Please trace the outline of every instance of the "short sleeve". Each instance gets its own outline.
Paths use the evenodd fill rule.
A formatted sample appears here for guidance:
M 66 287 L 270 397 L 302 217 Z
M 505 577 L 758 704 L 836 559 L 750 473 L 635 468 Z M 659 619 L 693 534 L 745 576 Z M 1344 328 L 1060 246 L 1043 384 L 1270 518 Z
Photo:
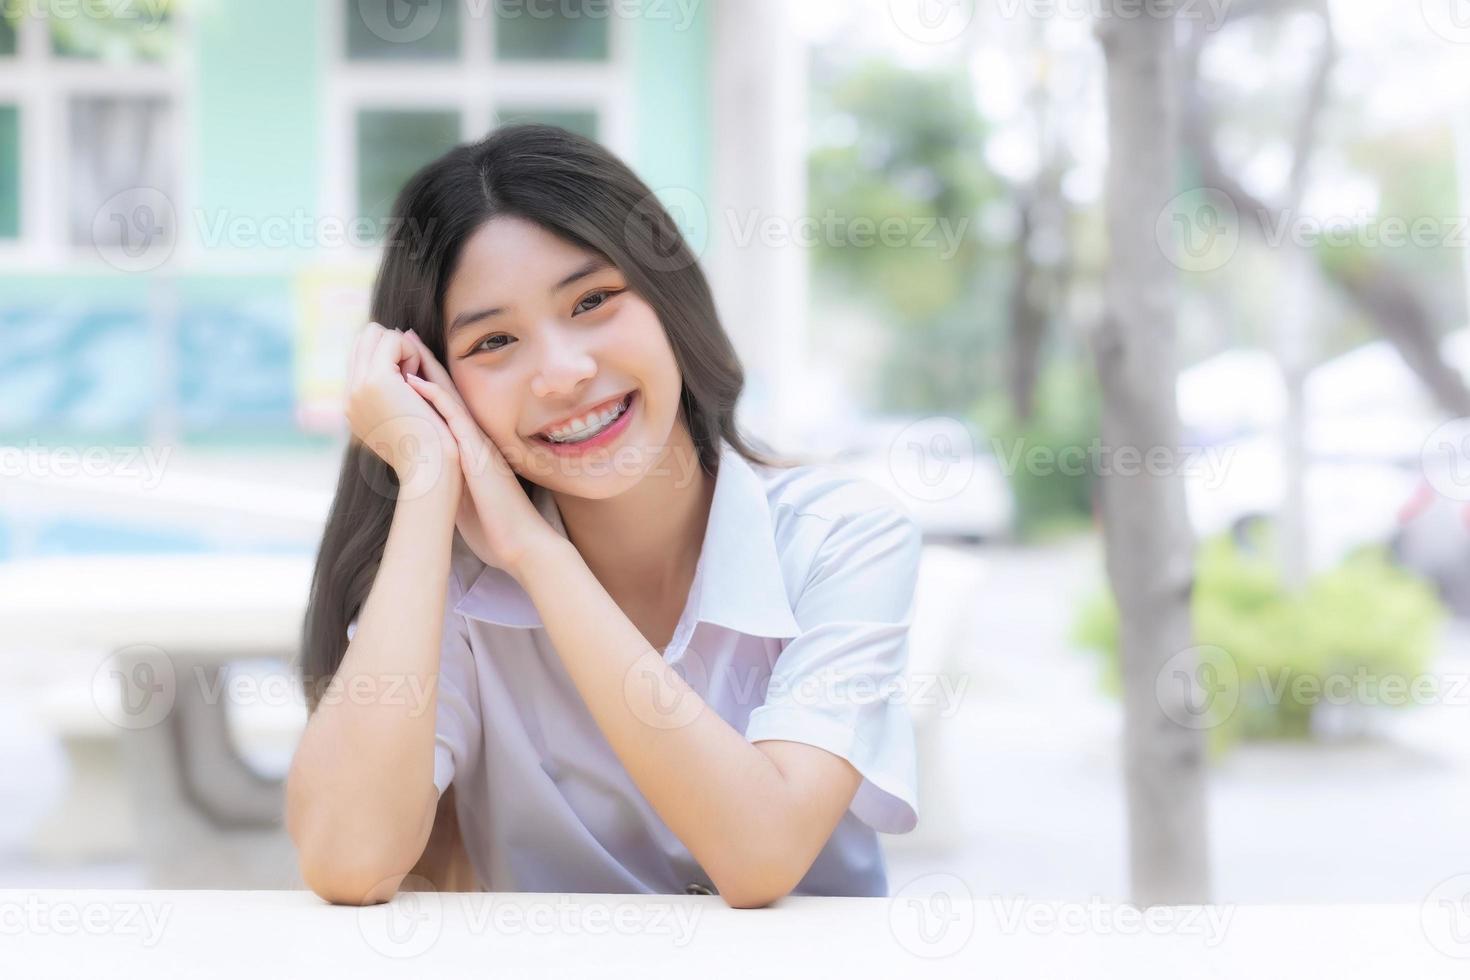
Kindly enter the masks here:
M 466 619 L 453 610 L 464 594 L 457 572 L 450 570 L 444 615 L 436 709 L 435 750 L 433 781 L 441 797 L 456 773 L 466 771 L 477 761 L 482 739 L 482 724 L 479 707 L 478 683 Z M 346 630 L 349 641 L 355 635 L 357 619 L 354 615 Z
M 904 697 L 909 634 L 922 541 L 921 531 L 911 517 L 896 507 L 884 507 L 835 520 L 819 551 L 793 612 L 802 633 L 788 641 L 776 660 L 764 702 L 751 712 L 745 732 L 748 741 L 778 739 L 809 743 L 847 759 L 863 777 L 850 809 L 860 820 L 882 833 L 905 833 L 917 826 L 917 767 L 913 724 Z

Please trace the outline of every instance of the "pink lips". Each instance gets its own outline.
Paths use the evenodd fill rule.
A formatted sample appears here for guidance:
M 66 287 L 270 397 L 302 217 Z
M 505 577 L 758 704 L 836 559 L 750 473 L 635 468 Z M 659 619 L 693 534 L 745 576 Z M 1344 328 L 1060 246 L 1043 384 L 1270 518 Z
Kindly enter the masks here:
M 629 397 L 628 406 L 617 420 L 597 435 L 584 441 L 568 444 L 551 442 L 543 438 L 537 438 L 537 443 L 559 456 L 575 456 L 590 450 L 606 446 L 616 440 L 627 428 L 638 405 L 638 393 L 636 389 Z

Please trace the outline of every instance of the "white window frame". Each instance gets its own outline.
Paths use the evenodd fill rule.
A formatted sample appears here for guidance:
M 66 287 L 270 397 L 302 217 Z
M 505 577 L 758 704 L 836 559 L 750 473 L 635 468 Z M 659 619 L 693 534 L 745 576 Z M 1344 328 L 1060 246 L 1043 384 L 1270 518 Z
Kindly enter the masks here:
M 460 6 L 460 48 L 455 61 L 353 60 L 347 54 L 348 23 L 342 0 L 328 0 L 320 5 L 325 76 L 319 201 L 324 211 L 349 223 L 359 217 L 355 121 L 359 110 L 434 110 L 459 112 L 461 124 L 460 141 L 477 140 L 489 132 L 499 106 L 510 104 L 550 110 L 596 111 L 600 142 L 623 158 L 631 155 L 633 136 L 633 76 L 635 33 L 630 19 L 609 8 L 609 53 L 606 61 L 560 60 L 505 61 L 495 58 L 495 0 L 443 0 Z M 378 255 L 380 245 L 355 244 L 356 259 Z
M 16 31 L 16 55 L 0 57 L 0 103 L 19 107 L 19 180 L 20 208 L 18 238 L 0 240 L 0 260 L 9 268 L 25 272 L 65 266 L 68 272 L 105 274 L 119 271 L 95 246 L 71 243 L 66 181 L 71 159 L 68 107 L 73 97 L 158 96 L 170 105 L 165 135 L 176 167 L 170 201 L 174 208 L 174 237 L 168 262 L 192 251 L 189 216 L 192 203 L 193 147 L 183 136 L 190 131 L 196 106 L 185 80 L 190 77 L 192 52 L 190 23 L 185 12 L 175 10 L 169 18 L 176 43 L 165 62 L 118 64 L 53 55 L 46 16 L 31 14 L 22 17 Z

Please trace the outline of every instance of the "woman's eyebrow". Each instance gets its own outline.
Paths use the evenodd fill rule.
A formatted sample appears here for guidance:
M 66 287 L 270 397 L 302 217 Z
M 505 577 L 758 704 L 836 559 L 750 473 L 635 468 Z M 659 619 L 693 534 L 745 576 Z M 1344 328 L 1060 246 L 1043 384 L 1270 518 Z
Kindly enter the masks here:
M 588 276 L 612 267 L 610 263 L 600 257 L 588 260 L 550 288 L 549 294 L 553 295 L 573 283 Z M 476 322 L 506 312 L 503 306 L 476 311 L 465 311 L 456 316 L 451 323 L 446 333 L 446 341 L 452 338 L 459 330 Z

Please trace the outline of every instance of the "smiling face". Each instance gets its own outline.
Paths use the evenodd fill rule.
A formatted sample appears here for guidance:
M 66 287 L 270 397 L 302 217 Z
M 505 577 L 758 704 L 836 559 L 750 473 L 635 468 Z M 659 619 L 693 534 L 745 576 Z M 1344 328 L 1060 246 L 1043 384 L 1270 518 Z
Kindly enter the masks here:
M 672 348 L 653 308 L 630 289 L 623 274 L 598 254 L 573 246 L 530 221 L 503 215 L 486 222 L 465 242 L 444 298 L 445 366 L 472 416 L 519 475 L 553 491 L 591 498 L 613 497 L 635 483 L 671 446 L 691 443 L 678 410 L 681 379 Z M 632 396 L 621 416 L 606 424 L 627 394 Z M 562 446 L 547 441 L 548 430 L 561 436 Z M 567 428 L 557 425 L 573 415 L 581 421 Z M 574 443 L 594 430 L 600 433 L 579 446 Z

